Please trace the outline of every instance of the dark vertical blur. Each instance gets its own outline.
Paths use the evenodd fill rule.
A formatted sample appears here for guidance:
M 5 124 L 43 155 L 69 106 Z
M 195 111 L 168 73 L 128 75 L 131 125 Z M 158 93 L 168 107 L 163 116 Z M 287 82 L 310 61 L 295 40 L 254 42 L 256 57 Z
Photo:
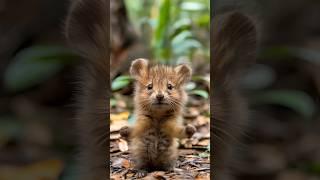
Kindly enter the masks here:
M 259 39 L 259 48 L 257 62 L 248 72 L 241 82 L 243 90 L 249 102 L 251 111 L 250 123 L 241 147 L 234 147 L 240 149 L 238 153 L 239 158 L 234 162 L 232 171 L 235 175 L 235 179 L 243 180 L 258 179 L 274 179 L 279 180 L 302 179 L 320 179 L 320 117 L 319 108 L 320 80 L 319 76 L 320 64 L 320 2 L 311 0 L 285 0 L 281 1 L 273 0 L 268 1 L 248 0 L 243 1 L 223 0 L 215 0 L 213 4 L 214 14 L 237 10 L 249 15 L 254 19 L 258 27 Z
M 70 0 L 0 0 L 0 7 L 0 179 L 6 180 L 13 179 L 37 179 L 41 178 L 56 179 L 63 174 L 65 180 L 70 173 L 73 166 L 72 155 L 74 151 L 74 136 L 72 119 L 73 115 L 72 104 L 72 93 L 75 88 L 74 78 L 75 70 L 78 59 L 66 46 L 63 30 L 65 17 L 69 6 Z

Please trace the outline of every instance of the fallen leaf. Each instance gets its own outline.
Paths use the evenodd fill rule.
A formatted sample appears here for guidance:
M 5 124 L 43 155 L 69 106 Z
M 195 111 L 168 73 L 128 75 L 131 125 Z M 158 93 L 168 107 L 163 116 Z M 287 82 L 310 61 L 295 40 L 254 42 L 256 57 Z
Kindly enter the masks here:
M 113 122 L 110 126 L 110 132 L 113 132 L 118 131 L 124 126 L 128 126 L 128 121 L 126 120 L 120 120 Z
M 117 158 L 117 159 L 113 161 L 111 166 L 115 168 L 121 168 L 122 167 L 122 163 L 124 159 L 122 158 Z
M 115 140 L 120 138 L 122 136 L 118 133 L 116 134 L 110 134 L 110 140 Z
M 210 179 L 210 175 L 207 173 L 203 174 L 198 174 L 195 178 L 195 180 L 209 180 Z
M 122 100 L 118 100 L 116 106 L 119 108 L 123 108 L 123 109 L 127 107 L 126 102 Z
M 118 144 L 119 148 L 121 152 L 124 152 L 128 150 L 128 145 L 127 141 L 123 140 L 124 139 L 119 139 Z
M 131 114 L 127 111 L 123 112 L 122 112 L 118 114 L 110 114 L 110 118 L 111 122 L 124 120 L 128 120 L 129 114 Z
M 208 146 L 210 142 L 210 140 L 209 139 L 205 139 L 200 141 L 196 144 L 198 145 L 203 146 Z
M 128 178 L 132 178 L 134 175 L 134 173 L 127 173 L 126 176 Z
M 184 138 L 186 139 L 183 139 L 179 142 L 186 148 L 192 148 L 192 141 L 194 140 L 190 139 Z
M 165 180 L 167 178 L 164 177 L 165 173 L 164 171 L 155 171 L 157 172 L 153 172 L 152 174 L 154 178 L 158 180 L 159 178 L 159 180 L 163 180 L 164 179 Z
M 128 159 L 123 159 L 122 163 L 122 167 L 126 168 L 127 169 L 134 167 L 133 166 L 131 162 L 132 161 L 126 160 Z
M 119 174 L 115 174 L 111 176 L 111 180 L 121 180 L 121 175 Z
M 193 107 L 189 107 L 191 108 L 188 108 L 186 112 L 185 112 L 183 116 L 185 117 L 183 118 L 191 119 L 196 118 L 200 114 L 198 109 Z
M 195 122 L 195 126 L 197 126 L 197 127 L 205 125 L 209 123 L 210 118 L 205 116 L 198 116 Z

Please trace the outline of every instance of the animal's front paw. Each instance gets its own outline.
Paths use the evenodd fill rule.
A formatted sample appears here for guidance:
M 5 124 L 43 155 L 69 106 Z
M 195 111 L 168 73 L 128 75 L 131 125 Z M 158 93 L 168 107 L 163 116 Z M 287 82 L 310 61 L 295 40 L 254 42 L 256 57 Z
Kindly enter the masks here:
M 137 173 L 137 178 L 142 178 L 146 176 L 147 176 L 148 172 L 145 170 L 138 170 Z
M 189 123 L 186 127 L 186 134 L 188 138 L 192 137 L 195 132 L 196 132 L 196 128 L 192 125 L 189 125 Z
M 121 128 L 120 131 L 120 135 L 125 138 L 128 138 L 130 135 L 130 131 L 131 131 L 129 127 L 127 126 L 125 126 Z

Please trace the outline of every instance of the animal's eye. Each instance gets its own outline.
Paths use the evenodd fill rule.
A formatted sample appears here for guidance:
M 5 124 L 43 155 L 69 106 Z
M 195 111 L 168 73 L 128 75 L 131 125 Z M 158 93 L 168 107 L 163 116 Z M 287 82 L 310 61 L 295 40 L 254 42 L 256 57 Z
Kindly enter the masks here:
M 168 84 L 167 87 L 170 91 L 171 90 L 173 89 L 173 86 L 170 84 Z
M 150 90 L 154 87 L 153 86 L 152 84 L 148 84 L 147 87 L 148 90 Z

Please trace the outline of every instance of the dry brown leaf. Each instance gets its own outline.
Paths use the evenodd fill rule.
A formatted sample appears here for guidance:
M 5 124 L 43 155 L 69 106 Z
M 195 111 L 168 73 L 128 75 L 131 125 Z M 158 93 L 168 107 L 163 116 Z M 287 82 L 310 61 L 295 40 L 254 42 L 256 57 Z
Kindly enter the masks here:
M 199 113 L 200 114 L 198 109 L 193 107 L 189 107 L 191 108 L 188 108 L 184 115 L 183 114 L 184 118 L 191 119 L 193 119 L 197 117 L 198 115 L 199 117 Z
M 195 126 L 198 126 L 196 127 L 201 126 L 208 124 L 210 119 L 209 117 L 203 116 L 198 116 L 195 122 L 196 123 Z
M 198 156 L 195 155 L 186 155 L 185 158 L 194 158 Z
M 196 144 L 198 145 L 203 146 L 208 146 L 210 142 L 210 140 L 209 139 L 205 139 L 200 141 Z
M 113 175 L 112 174 L 110 178 L 112 179 L 110 180 L 121 180 L 121 175 L 119 174 L 114 174 Z
M 132 178 L 134 175 L 134 173 L 127 173 L 126 176 L 126 178 Z
M 124 139 L 119 139 L 118 144 L 118 146 L 121 152 L 124 152 L 128 150 L 128 145 L 127 141 L 123 140 Z
M 123 100 L 117 100 L 116 106 L 119 108 L 125 109 L 127 106 L 125 101 Z
M 110 140 L 116 140 L 120 138 L 122 136 L 118 133 L 114 134 L 110 134 Z
M 112 167 L 121 168 L 122 166 L 122 161 L 125 159 L 121 158 L 117 158 L 116 160 L 113 160 L 112 165 Z
M 126 159 L 123 159 L 122 163 L 122 167 L 126 168 L 127 169 L 128 169 L 132 167 L 133 167 L 132 163 L 130 163 L 132 162 Z
M 209 132 L 202 137 L 204 138 L 210 138 L 210 132 Z
M 152 174 L 154 178 L 159 179 L 167 179 L 164 177 L 165 173 L 164 171 L 155 171 L 157 172 L 153 172 Z
M 192 141 L 194 140 L 190 139 L 184 138 L 186 139 L 183 139 L 179 142 L 186 148 L 192 148 Z
M 126 120 L 120 120 L 116 121 L 115 120 L 112 124 L 111 122 L 110 128 L 110 132 L 113 132 L 118 131 L 124 126 L 128 126 L 128 121 Z
M 205 174 L 198 174 L 195 178 L 195 180 L 209 180 L 210 179 L 210 175 L 207 173 L 203 173 Z
M 118 145 L 116 141 L 110 141 L 110 153 L 116 152 L 119 151 Z
M 129 114 L 131 114 L 127 111 L 123 112 L 122 112 L 118 114 L 110 114 L 110 118 L 111 122 L 119 121 L 124 120 L 128 120 Z
M 198 139 L 192 139 L 192 145 L 197 145 L 199 141 Z

